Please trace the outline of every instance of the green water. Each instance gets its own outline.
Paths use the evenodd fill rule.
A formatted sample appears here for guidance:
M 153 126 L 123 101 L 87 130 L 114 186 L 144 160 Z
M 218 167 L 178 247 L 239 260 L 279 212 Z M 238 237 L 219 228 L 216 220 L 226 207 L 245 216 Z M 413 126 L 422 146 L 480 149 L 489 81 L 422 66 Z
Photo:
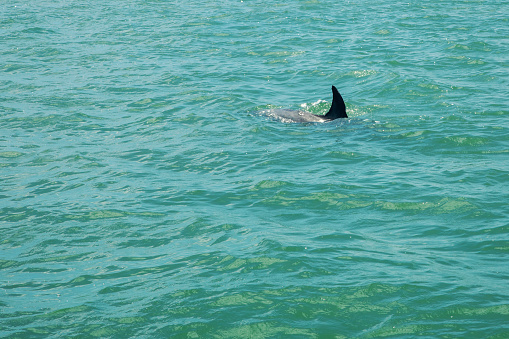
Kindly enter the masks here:
M 509 338 L 509 176 L 509 59 L 508 1 L 258 1 L 186 2 L 164 1 L 6 1 L 0 7 L 0 337 L 18 338 L 105 337 L 238 338 Z M 305 109 L 318 115 L 327 112 L 331 99 L 331 84 L 337 87 L 345 100 L 349 118 L 322 124 L 285 124 L 257 113 L 272 108 Z

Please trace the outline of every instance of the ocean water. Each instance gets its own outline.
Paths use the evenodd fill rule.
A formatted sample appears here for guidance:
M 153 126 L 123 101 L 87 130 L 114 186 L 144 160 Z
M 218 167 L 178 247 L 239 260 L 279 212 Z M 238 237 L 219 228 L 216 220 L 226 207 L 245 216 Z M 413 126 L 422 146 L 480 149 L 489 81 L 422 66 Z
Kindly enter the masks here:
M 253 0 L 185 2 L 169 1 L 5 1 L 0 8 L 0 337 L 17 338 L 105 337 L 232 338 L 509 338 L 509 48 L 509 2 L 500 0 L 404 1 Z M 319 115 L 329 110 L 332 85 L 337 87 L 345 100 L 349 118 L 322 124 L 289 124 L 258 114 L 270 108 L 304 109 Z

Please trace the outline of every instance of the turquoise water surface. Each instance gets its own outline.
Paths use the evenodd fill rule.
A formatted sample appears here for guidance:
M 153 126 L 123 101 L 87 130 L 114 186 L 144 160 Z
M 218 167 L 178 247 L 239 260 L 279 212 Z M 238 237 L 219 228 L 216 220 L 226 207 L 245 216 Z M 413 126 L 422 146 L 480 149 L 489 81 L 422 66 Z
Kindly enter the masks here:
M 19 338 L 103 337 L 236 338 L 509 338 L 509 104 L 509 1 L 402 1 L 255 0 L 185 2 L 169 1 L 6 1 L 0 7 L 0 337 Z M 286 124 L 258 113 L 271 108 L 304 109 L 319 115 L 328 112 L 333 84 L 341 91 L 350 118 L 321 124 Z

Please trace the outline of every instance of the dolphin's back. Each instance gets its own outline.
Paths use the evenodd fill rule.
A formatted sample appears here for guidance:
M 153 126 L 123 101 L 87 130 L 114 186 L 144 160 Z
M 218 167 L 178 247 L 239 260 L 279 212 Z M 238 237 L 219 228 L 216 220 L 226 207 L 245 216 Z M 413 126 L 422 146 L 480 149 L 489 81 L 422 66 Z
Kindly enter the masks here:
M 348 118 L 344 101 L 335 86 L 332 86 L 333 100 L 330 109 L 326 115 L 317 115 L 301 110 L 279 109 L 270 109 L 260 112 L 261 113 L 279 120 L 283 122 L 295 122 L 299 123 L 304 122 L 326 122 L 341 118 Z
M 300 110 L 280 109 L 271 109 L 263 112 L 268 116 L 275 118 L 283 122 L 324 122 L 329 120 L 323 116 L 318 116 L 305 111 Z

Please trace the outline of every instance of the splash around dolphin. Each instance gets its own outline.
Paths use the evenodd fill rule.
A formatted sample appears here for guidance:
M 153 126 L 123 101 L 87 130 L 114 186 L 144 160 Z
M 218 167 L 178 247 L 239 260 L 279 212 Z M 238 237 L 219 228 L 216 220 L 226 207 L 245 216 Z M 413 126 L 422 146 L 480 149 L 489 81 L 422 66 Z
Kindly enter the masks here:
M 333 100 L 330 109 L 326 115 L 317 115 L 301 110 L 279 109 L 270 109 L 260 112 L 266 115 L 284 122 L 292 123 L 315 122 L 328 122 L 340 118 L 348 118 L 344 101 L 342 97 L 334 85 L 332 86 Z

